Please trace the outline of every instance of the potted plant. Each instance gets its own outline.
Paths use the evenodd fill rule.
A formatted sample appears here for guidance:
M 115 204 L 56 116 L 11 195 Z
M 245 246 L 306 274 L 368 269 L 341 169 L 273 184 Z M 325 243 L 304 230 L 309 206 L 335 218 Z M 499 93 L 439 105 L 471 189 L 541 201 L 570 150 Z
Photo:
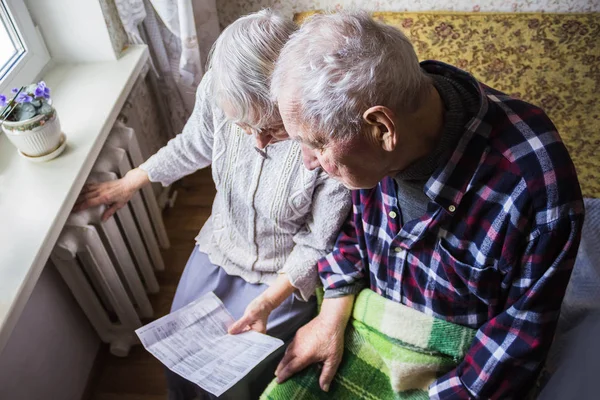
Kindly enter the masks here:
M 56 111 L 52 105 L 50 97 L 50 90 L 43 81 L 36 84 L 13 89 L 11 99 L 7 100 L 6 96 L 0 94 L 0 121 L 3 131 L 24 157 L 35 159 L 47 159 L 56 157 L 64 148 L 65 139 L 61 132 L 60 123 Z

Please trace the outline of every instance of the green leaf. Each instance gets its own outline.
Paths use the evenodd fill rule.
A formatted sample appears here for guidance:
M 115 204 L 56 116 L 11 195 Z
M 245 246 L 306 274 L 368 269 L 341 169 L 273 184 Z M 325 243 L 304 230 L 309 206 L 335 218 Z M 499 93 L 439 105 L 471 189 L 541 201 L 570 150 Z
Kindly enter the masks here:
M 43 102 L 42 106 L 38 109 L 38 114 L 47 114 L 51 113 L 53 109 L 51 105 L 46 102 Z
M 38 108 L 42 106 L 42 101 L 38 99 L 35 99 L 31 101 L 31 103 L 34 107 Z
M 13 112 L 17 115 L 15 115 L 15 120 L 18 121 L 22 121 L 33 118 L 37 115 L 37 111 L 35 107 L 31 104 L 27 103 L 23 103 Z

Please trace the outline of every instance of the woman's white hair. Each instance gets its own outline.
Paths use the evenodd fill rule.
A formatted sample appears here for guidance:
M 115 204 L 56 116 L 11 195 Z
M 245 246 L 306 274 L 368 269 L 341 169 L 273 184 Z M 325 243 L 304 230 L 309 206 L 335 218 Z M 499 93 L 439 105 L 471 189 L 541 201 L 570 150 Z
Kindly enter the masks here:
M 212 76 L 210 89 L 217 106 L 225 106 L 234 113 L 233 117 L 236 122 L 243 122 L 255 127 L 263 127 L 271 121 L 279 118 L 278 110 L 270 98 L 269 85 L 275 62 L 281 50 L 291 35 L 298 28 L 294 22 L 269 9 L 265 9 L 258 12 L 241 17 L 226 28 L 215 42 L 209 55 L 208 68 L 211 69 Z
M 386 106 L 395 112 L 408 112 L 417 108 L 428 90 L 431 80 L 420 68 L 417 56 L 409 39 L 399 30 L 375 21 L 365 12 L 343 13 L 316 15 L 310 19 L 290 38 L 281 53 L 272 76 L 271 89 L 272 98 L 284 104 L 285 110 L 293 111 L 291 118 L 317 135 L 326 135 L 330 138 L 346 140 L 360 133 L 363 128 L 363 114 L 368 108 L 378 105 Z

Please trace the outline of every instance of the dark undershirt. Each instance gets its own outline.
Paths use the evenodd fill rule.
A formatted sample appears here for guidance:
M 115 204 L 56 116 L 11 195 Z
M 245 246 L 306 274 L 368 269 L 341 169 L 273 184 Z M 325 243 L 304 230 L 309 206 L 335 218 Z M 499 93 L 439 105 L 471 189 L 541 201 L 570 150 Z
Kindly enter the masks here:
M 465 126 L 479 108 L 479 99 L 477 93 L 472 89 L 464 86 L 459 82 L 440 75 L 430 74 L 434 85 L 439 93 L 445 107 L 443 131 L 439 142 L 430 154 L 418 160 L 395 176 L 400 214 L 403 224 L 413 219 L 419 218 L 424 215 L 430 200 L 424 192 L 425 184 L 438 167 L 446 163 L 459 141 L 464 131 Z

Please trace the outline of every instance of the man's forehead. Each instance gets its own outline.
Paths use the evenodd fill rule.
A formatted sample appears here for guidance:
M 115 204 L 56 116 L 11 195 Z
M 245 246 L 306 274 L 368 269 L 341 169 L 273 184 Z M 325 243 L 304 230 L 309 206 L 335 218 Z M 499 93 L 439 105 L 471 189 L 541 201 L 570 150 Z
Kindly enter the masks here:
M 312 148 L 322 148 L 328 141 L 323 137 L 317 136 L 306 129 L 297 125 L 288 132 L 290 139 L 297 142 L 302 145 L 305 145 Z
M 278 106 L 280 114 L 288 132 L 290 139 L 308 147 L 315 148 L 322 148 L 327 142 L 326 135 L 322 135 L 312 131 L 309 125 L 300 119 L 300 104 L 295 101 L 292 94 L 286 90 L 284 94 L 278 100 Z

